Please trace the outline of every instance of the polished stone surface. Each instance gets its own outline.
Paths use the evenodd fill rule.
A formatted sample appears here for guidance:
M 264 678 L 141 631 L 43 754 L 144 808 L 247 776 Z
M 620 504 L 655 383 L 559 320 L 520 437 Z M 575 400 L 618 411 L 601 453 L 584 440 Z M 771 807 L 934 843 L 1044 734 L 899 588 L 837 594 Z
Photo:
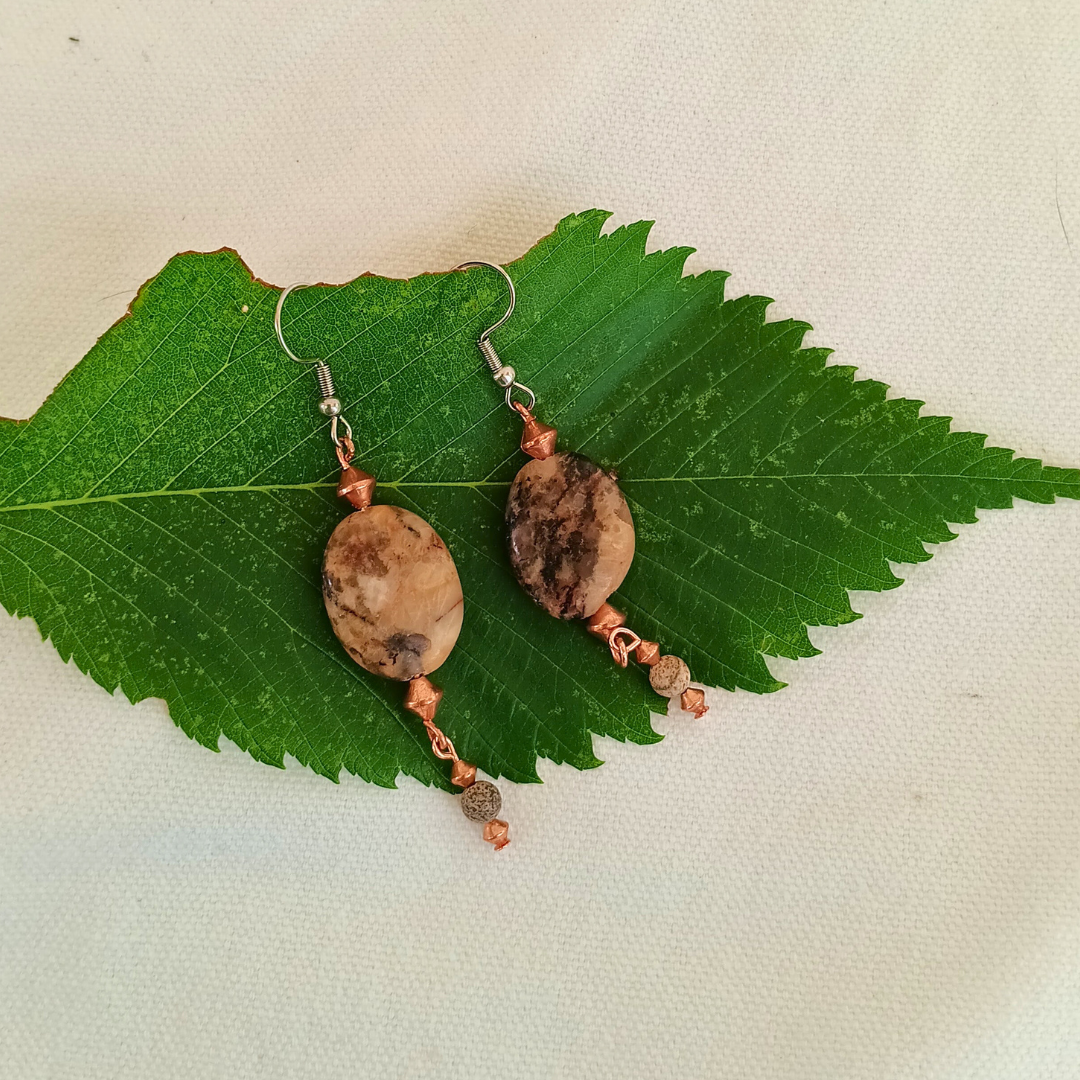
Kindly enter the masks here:
M 578 454 L 560 452 L 544 460 L 531 460 L 518 472 L 508 497 L 506 516 L 511 564 L 521 585 L 538 604 L 559 619 L 590 617 L 621 584 L 632 562 L 635 543 L 634 527 L 628 506 L 616 482 L 594 462 Z
M 398 506 L 374 505 L 344 518 L 331 535 L 324 556 L 322 581 L 325 604 L 335 633 L 354 660 L 373 673 L 399 681 L 436 670 L 450 654 L 462 626 L 463 595 L 455 564 L 443 541 L 425 520 Z

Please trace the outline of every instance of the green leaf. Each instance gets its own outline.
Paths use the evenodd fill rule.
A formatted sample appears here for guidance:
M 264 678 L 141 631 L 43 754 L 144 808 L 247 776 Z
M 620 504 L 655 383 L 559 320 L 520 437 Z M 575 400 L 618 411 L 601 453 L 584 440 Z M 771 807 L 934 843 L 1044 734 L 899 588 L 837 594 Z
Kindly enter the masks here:
M 29 422 L 0 422 L 0 599 L 10 613 L 32 616 L 57 649 L 109 691 L 119 686 L 130 700 L 164 697 L 178 726 L 209 748 L 224 734 L 263 762 L 281 766 L 286 753 L 332 779 L 342 770 L 391 786 L 400 772 L 446 787 L 445 766 L 433 758 L 419 724 L 400 707 L 402 688 L 367 675 L 346 656 L 329 630 L 317 584 L 321 550 L 340 515 L 326 423 L 315 411 L 312 372 L 285 359 L 271 331 L 276 290 L 253 278 L 235 252 L 174 257 Z M 812 656 L 807 627 L 854 620 L 847 590 L 898 586 L 890 563 L 918 562 L 979 509 L 1080 495 L 1080 474 L 984 446 L 984 435 L 950 432 L 948 418 L 919 417 L 921 403 L 887 398 L 884 384 L 854 380 L 851 367 L 826 366 L 827 350 L 801 348 L 806 323 L 765 321 L 767 298 L 723 299 L 724 273 L 681 276 L 688 248 L 644 254 L 650 222 L 600 234 L 607 214 L 594 211 L 571 217 L 509 269 L 519 290 L 518 311 L 496 338 L 501 354 L 538 393 L 540 417 L 559 426 L 561 443 L 617 469 L 638 527 L 638 556 L 615 601 L 638 631 L 684 657 L 704 684 L 763 692 L 777 689 L 763 656 Z M 289 298 L 288 331 L 294 350 L 330 360 L 358 439 L 358 462 L 379 477 L 378 499 L 407 506 L 433 523 L 457 560 L 466 596 L 466 620 L 458 646 L 435 678 L 447 691 L 438 717 L 462 754 L 492 775 L 534 781 L 536 757 L 593 767 L 592 733 L 643 743 L 656 741 L 649 710 L 658 704 L 641 669 L 621 671 L 581 625 L 557 624 L 527 600 L 513 581 L 503 550 L 502 506 L 519 464 L 518 427 L 482 370 L 474 340 L 504 303 L 497 275 L 482 269 L 398 281 L 365 275 L 346 285 L 311 288 Z

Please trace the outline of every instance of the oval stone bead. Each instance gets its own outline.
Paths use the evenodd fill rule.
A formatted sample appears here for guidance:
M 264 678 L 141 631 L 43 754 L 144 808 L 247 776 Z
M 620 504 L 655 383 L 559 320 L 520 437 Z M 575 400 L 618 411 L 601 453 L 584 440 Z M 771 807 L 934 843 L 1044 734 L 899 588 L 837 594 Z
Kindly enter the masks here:
M 402 507 L 374 505 L 344 518 L 331 535 L 324 555 L 322 581 L 325 604 L 334 632 L 353 659 L 371 673 L 402 681 L 436 670 L 449 655 L 458 637 L 463 620 L 463 595 L 455 563 L 441 538 L 426 521 Z
M 578 454 L 559 452 L 543 460 L 531 460 L 518 473 L 511 488 L 506 509 L 510 561 L 523 589 L 550 614 L 560 619 L 589 618 L 621 584 L 632 562 L 636 538 L 631 513 L 616 482 L 594 462 Z

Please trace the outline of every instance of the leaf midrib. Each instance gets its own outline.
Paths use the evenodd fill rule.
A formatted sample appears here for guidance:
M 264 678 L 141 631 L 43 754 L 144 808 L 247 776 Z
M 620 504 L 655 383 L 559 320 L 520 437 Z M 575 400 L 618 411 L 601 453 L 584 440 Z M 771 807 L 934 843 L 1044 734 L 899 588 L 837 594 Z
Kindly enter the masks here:
M 299 484 L 240 485 L 189 489 L 167 489 L 88 496 L 0 506 L 0 514 L 19 511 L 48 510 L 60 507 L 97 504 L 132 499 L 185 496 L 196 497 L 212 494 L 239 494 L 296 490 L 312 492 L 335 489 L 337 485 L 331 481 Z M 957 473 L 893 472 L 861 472 L 831 473 L 812 472 L 799 474 L 791 473 L 627 478 L 619 477 L 619 485 L 637 485 L 666 483 L 691 485 L 704 482 L 740 481 L 756 480 L 765 481 L 857 479 L 957 479 Z M 475 481 L 396 481 L 380 482 L 379 487 L 386 490 L 438 488 L 508 488 L 510 481 L 479 480 Z M 969 473 L 958 474 L 965 479 L 1006 482 L 1013 478 L 996 475 Z M 1027 480 L 1026 483 L 1051 483 L 1045 480 Z

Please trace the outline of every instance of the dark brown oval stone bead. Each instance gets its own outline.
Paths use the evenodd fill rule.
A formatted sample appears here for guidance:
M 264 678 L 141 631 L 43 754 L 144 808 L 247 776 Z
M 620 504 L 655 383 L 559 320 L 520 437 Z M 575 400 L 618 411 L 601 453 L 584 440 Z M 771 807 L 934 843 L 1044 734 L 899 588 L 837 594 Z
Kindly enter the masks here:
M 523 589 L 550 614 L 560 619 L 589 618 L 621 584 L 631 564 L 636 543 L 632 516 L 617 483 L 595 463 L 579 454 L 559 452 L 546 459 L 529 461 L 518 473 L 511 488 L 506 509 L 510 561 Z

